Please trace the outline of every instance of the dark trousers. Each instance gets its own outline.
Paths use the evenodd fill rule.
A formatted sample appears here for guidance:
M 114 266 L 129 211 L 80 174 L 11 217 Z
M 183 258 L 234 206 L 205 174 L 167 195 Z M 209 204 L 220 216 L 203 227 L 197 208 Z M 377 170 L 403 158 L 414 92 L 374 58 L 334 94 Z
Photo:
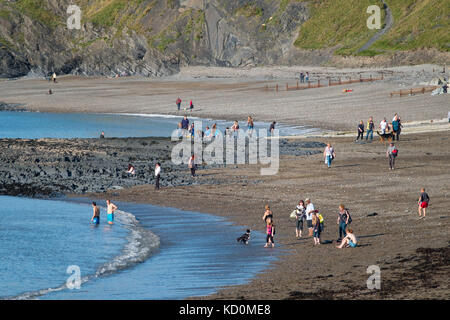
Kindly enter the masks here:
M 195 176 L 195 170 L 196 172 L 195 168 L 191 168 L 190 171 L 191 169 L 191 175 L 194 176 Z
M 177 103 L 178 112 L 180 109 L 180 103 Z
M 390 154 L 389 155 L 389 164 L 391 169 L 394 169 L 395 165 L 395 159 L 394 155 Z
M 358 140 L 360 137 L 362 141 L 363 140 L 364 134 L 364 132 L 360 132 L 358 129 L 358 135 L 356 140 Z
M 155 189 L 159 190 L 160 188 L 160 176 L 159 173 L 156 177 L 155 185 Z

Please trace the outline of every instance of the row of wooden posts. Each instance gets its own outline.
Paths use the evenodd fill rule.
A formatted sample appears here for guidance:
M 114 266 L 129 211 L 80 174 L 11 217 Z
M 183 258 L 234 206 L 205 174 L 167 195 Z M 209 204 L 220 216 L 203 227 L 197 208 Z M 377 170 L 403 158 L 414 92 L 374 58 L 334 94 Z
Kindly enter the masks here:
M 337 81 L 333 82 L 330 77 L 328 80 L 328 86 L 333 86 L 349 84 L 355 83 L 366 82 L 370 82 L 385 79 L 382 73 L 380 78 L 374 78 L 371 74 L 369 78 L 364 78 L 360 75 L 360 79 L 353 79 L 349 78 L 349 80 L 343 80 L 340 76 Z M 322 83 L 320 79 L 316 83 L 312 83 L 309 80 L 306 85 L 300 85 L 298 80 L 295 86 L 290 86 L 286 82 L 286 91 L 295 90 L 300 90 L 304 89 L 315 88 L 326 87 L 326 85 Z M 277 83 L 274 88 L 276 92 L 279 92 L 279 86 Z M 265 91 L 269 91 L 271 89 L 268 84 L 264 88 Z
M 426 92 L 430 92 L 436 89 L 437 88 L 439 88 L 439 86 L 427 86 L 429 87 L 414 88 L 403 90 L 395 91 L 390 93 L 390 95 L 391 99 L 394 95 L 399 95 L 399 97 L 410 95 L 413 95 L 419 93 L 425 94 Z

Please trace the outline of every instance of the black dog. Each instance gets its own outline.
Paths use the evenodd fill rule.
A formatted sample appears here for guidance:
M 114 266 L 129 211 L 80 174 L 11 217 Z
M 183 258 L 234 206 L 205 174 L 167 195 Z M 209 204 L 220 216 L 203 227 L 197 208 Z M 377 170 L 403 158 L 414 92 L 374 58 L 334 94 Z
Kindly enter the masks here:
M 378 131 L 376 131 L 377 133 L 380 137 L 380 142 L 385 142 L 386 140 L 390 142 L 392 142 L 394 136 L 393 132 L 386 132 L 383 134 L 382 134 Z
M 248 242 L 250 238 L 250 233 L 251 233 L 250 229 L 247 229 L 246 233 L 245 233 L 238 238 L 237 237 L 237 242 L 241 242 L 245 244 L 248 244 Z

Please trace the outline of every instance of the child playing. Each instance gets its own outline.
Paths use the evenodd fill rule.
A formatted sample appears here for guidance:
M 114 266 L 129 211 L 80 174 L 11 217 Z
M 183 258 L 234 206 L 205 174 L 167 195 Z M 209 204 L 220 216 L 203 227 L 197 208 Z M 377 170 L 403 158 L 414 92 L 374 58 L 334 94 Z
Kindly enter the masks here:
M 423 210 L 423 218 L 425 218 L 426 216 L 426 209 L 428 206 L 430 199 L 428 195 L 425 191 L 425 188 L 423 188 L 422 187 L 421 192 L 418 202 L 418 206 L 419 218 L 420 220 L 422 217 L 422 208 Z
M 275 233 L 275 226 L 272 220 L 272 218 L 268 217 L 266 221 L 267 222 L 266 231 L 267 236 L 266 237 L 266 243 L 264 247 L 267 247 L 271 244 L 272 247 L 274 247 L 274 241 L 273 237 Z

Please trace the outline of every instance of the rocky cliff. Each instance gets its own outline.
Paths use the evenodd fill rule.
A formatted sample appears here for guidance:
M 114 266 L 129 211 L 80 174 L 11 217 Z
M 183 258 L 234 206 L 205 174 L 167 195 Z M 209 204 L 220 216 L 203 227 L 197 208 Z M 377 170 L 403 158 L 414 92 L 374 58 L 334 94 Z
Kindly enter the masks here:
M 53 71 L 60 74 L 104 75 L 108 76 L 137 74 L 145 76 L 159 76 L 175 73 L 184 65 L 242 66 L 283 63 L 295 39 L 298 26 L 309 18 L 307 3 L 293 1 L 200 0 L 134 1 L 112 0 L 106 1 L 30 0 L 0 1 L 0 76 L 15 77 L 29 74 L 46 75 Z M 79 5 L 82 14 L 80 30 L 67 28 L 68 8 L 70 4 Z M 270 25 L 263 25 L 265 21 L 275 21 Z
M 176 73 L 180 67 L 188 65 L 205 65 L 238 67 L 262 65 L 318 65 L 326 63 L 336 63 L 336 52 L 345 56 L 351 55 L 375 33 L 365 27 L 367 0 L 172 0 L 0 0 L 0 77 L 15 77 L 29 75 L 44 76 L 54 71 L 58 74 L 102 75 L 106 76 L 125 75 L 161 76 Z M 436 20 L 424 19 L 419 28 L 436 37 L 431 39 L 427 34 L 414 32 L 406 38 L 396 39 L 398 25 L 394 25 L 393 30 L 377 43 L 383 43 L 375 50 L 365 50 L 365 56 L 360 57 L 365 65 L 369 55 L 377 55 L 386 51 L 395 54 L 398 46 L 406 41 L 404 48 L 409 50 L 423 49 L 424 39 L 429 39 L 427 47 L 437 50 L 436 54 L 448 59 L 448 34 L 445 30 L 448 23 L 446 7 L 435 0 L 427 0 L 428 6 L 412 4 L 404 8 L 404 2 L 393 1 L 395 20 L 403 27 L 409 20 L 411 27 L 416 26 L 417 17 L 425 16 L 424 9 Z M 70 5 L 77 5 L 81 10 L 81 29 L 68 29 L 67 21 L 71 14 L 67 12 Z M 403 59 L 409 63 L 420 62 L 432 62 L 429 57 L 416 53 L 413 60 Z M 439 16 L 431 12 L 434 6 L 440 6 L 445 10 Z M 378 58 L 374 62 L 389 64 L 390 59 Z

